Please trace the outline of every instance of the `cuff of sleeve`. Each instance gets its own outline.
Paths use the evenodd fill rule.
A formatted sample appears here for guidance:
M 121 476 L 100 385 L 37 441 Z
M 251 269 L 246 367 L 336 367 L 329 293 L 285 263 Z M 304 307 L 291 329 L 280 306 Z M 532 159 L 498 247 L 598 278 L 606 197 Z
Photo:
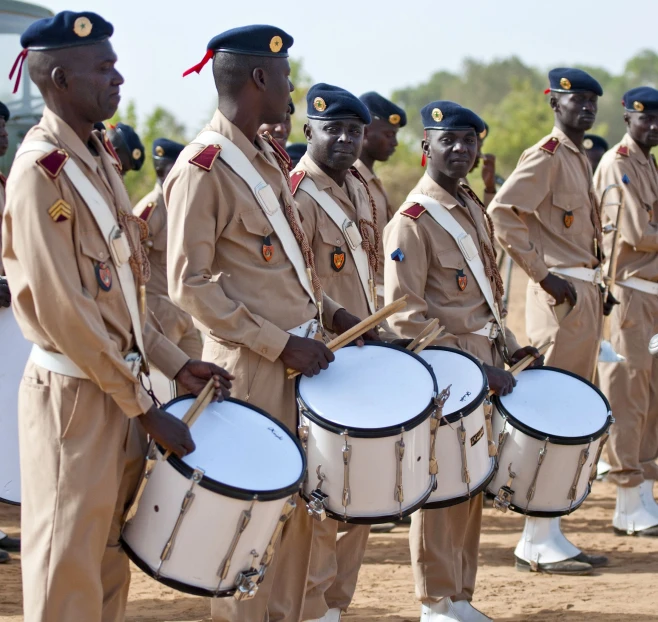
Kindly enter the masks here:
M 135 383 L 131 383 L 124 391 L 111 396 L 127 417 L 132 418 L 137 417 L 147 412 L 153 405 L 153 401 L 146 391 L 137 380 Z
M 345 307 L 336 302 L 325 294 L 323 297 L 323 312 L 322 317 L 324 326 L 330 331 L 333 331 L 333 319 L 337 311 Z
M 520 344 L 518 343 L 514 334 L 509 328 L 505 328 L 505 338 L 508 352 L 511 357 L 515 352 L 521 348 Z
M 153 363 L 167 378 L 174 379 L 177 374 L 190 359 L 190 357 L 163 335 L 158 333 L 151 345 L 147 354 L 149 361 Z
M 549 272 L 548 268 L 541 258 L 537 257 L 532 263 L 527 266 L 528 268 L 527 272 L 530 278 L 536 283 L 538 283 L 548 276 Z
M 255 339 L 250 348 L 254 352 L 262 356 L 271 362 L 273 362 L 277 360 L 288 342 L 290 335 L 270 322 L 264 321 Z

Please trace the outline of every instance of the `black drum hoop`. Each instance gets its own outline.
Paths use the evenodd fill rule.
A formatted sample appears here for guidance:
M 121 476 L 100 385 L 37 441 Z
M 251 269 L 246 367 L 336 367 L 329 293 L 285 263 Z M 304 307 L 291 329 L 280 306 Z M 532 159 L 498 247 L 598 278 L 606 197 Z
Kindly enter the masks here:
M 298 449 L 302 459 L 302 466 L 300 474 L 295 482 L 283 488 L 264 491 L 243 489 L 223 483 L 204 475 L 197 485 L 213 493 L 240 500 L 246 501 L 257 500 L 263 502 L 282 499 L 298 493 L 305 478 L 307 467 L 306 454 L 298 438 L 281 422 L 277 420 L 265 411 L 251 404 L 235 398 L 225 398 L 224 401 L 234 403 L 255 411 L 278 425 L 294 443 Z M 194 469 L 185 463 L 175 455 L 171 454 L 167 461 L 174 469 L 188 479 L 192 478 Z M 165 410 L 170 406 L 183 400 L 196 399 L 194 395 L 186 395 L 175 398 L 161 408 Z M 165 451 L 161 446 L 156 444 L 159 451 L 164 455 Z
M 459 496 L 427 503 L 423 507 L 423 509 L 439 509 L 454 506 L 468 501 L 484 491 L 496 475 L 496 469 L 495 458 L 490 457 L 491 467 L 489 473 L 477 487 L 471 490 L 469 494 Z
M 383 438 L 397 435 L 411 430 L 426 421 L 436 408 L 434 397 L 438 393 L 436 377 L 430 365 L 418 355 L 401 347 L 389 343 L 366 341 L 364 345 L 395 349 L 413 357 L 425 367 L 430 374 L 434 385 L 434 395 L 427 406 L 421 413 L 402 423 L 382 428 L 360 428 L 348 426 L 341 426 L 322 417 L 313 411 L 300 394 L 299 388 L 302 377 L 297 377 L 296 384 L 296 392 L 298 405 L 302 415 L 322 428 L 338 435 L 345 434 L 354 438 Z M 345 347 L 358 347 L 351 344 Z
M 515 429 L 535 439 L 558 445 L 581 445 L 590 443 L 595 441 L 602 437 L 609 428 L 613 422 L 610 404 L 605 396 L 597 387 L 587 380 L 576 374 L 559 368 L 548 366 L 527 369 L 522 373 L 545 370 L 561 373 L 579 380 L 583 382 L 596 392 L 603 401 L 606 407 L 608 415 L 604 424 L 599 430 L 591 434 L 575 437 L 566 437 L 558 435 L 544 433 L 527 425 L 515 417 L 504 405 L 501 401 L 499 396 L 494 396 L 493 401 L 496 407 L 505 420 L 509 421 L 510 425 Z

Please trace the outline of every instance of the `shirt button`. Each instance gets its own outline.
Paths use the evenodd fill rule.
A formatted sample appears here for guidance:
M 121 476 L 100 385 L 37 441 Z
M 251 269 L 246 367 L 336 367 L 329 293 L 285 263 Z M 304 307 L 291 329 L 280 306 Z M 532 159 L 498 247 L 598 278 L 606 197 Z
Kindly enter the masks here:
M 267 354 L 268 350 L 265 346 L 263 349 L 262 347 L 262 351 L 261 349 L 262 354 Z
M 341 243 L 340 239 L 336 239 L 336 243 L 339 247 L 341 244 Z
M 101 259 L 104 258 L 104 254 L 101 250 L 99 253 L 99 256 Z

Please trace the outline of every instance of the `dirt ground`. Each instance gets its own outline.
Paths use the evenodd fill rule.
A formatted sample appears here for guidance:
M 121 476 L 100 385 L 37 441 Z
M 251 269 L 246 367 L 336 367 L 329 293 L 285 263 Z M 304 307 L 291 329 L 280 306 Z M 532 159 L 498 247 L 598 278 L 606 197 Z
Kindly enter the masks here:
M 589 577 L 565 578 L 516 572 L 513 565 L 513 550 L 522 529 L 523 517 L 509 513 L 504 515 L 492 509 L 485 509 L 477 590 L 474 604 L 495 619 L 519 622 L 526 620 L 574 622 L 584 620 L 589 622 L 658 621 L 658 596 L 656 580 L 658 573 L 658 540 L 618 537 L 611 532 L 610 522 L 614 508 L 615 491 L 611 484 L 597 482 L 590 497 L 578 511 L 563 520 L 563 525 L 573 542 L 590 552 L 605 553 L 610 556 L 610 566 Z M 419 606 L 415 599 L 408 547 L 408 528 L 399 527 L 389 534 L 372 534 L 353 605 L 344 620 L 352 622 L 410 622 L 419 620 Z M 208 602 L 203 599 L 178 593 L 157 583 L 134 567 L 127 618 L 131 622 L 193 622 L 210 620 Z M 21 606 L 20 556 L 16 554 L 10 564 L 0 565 L 0 621 L 22 621 Z M 523 316 L 525 277 L 516 271 L 513 280 L 510 325 L 521 341 L 523 334 Z M 19 508 L 0 504 L 0 528 L 12 535 L 19 533 Z

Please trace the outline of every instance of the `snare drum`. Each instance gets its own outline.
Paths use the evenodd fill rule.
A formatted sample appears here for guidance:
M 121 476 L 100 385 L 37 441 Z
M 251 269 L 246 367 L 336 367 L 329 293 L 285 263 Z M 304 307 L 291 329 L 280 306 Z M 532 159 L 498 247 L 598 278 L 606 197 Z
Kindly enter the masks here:
M 285 522 L 295 508 L 295 498 L 305 473 L 305 459 L 299 441 L 284 427 L 262 410 L 235 399 L 228 399 L 220 403 L 210 403 L 190 429 L 197 449 L 181 460 L 172 454 L 165 463 L 161 448 L 153 447 L 146 466 L 145 473 L 122 533 L 123 546 L 131 560 L 145 572 L 165 585 L 184 592 L 202 596 L 218 597 L 234 595 L 240 600 L 253 597 L 272 559 L 274 549 Z M 195 400 L 192 396 L 183 396 L 164 406 L 166 410 L 181 419 Z
M 3 355 L 0 359 L 0 439 L 2 439 L 2 451 L 0 451 L 0 501 L 17 505 L 21 503 L 18 425 L 18 395 L 19 387 L 31 350 L 32 344 L 24 338 L 11 308 L 1 308 L 0 313 L 0 341 L 3 347 Z
M 494 507 L 536 517 L 556 517 L 570 513 L 581 505 L 589 493 L 591 482 L 596 476 L 597 463 L 613 422 L 609 404 L 604 395 L 593 385 L 575 374 L 551 367 L 524 370 L 517 377 L 517 384 L 512 393 L 504 397 L 494 397 L 493 430 L 498 443 L 498 463 L 497 472 L 487 489 L 495 496 Z
M 449 395 L 443 406 L 436 442 L 436 456 L 438 463 L 437 488 L 431 494 L 424 508 L 440 508 L 459 504 L 482 492 L 494 474 L 495 459 L 489 455 L 484 403 L 488 393 L 488 381 L 482 365 L 471 355 L 459 350 L 439 346 L 427 348 L 420 354 L 431 366 L 435 374 L 440 395 L 444 390 L 449 389 Z
M 390 344 L 369 343 L 363 347 L 349 346 L 336 352 L 336 359 L 327 370 L 312 378 L 300 377 L 297 382 L 297 395 L 300 412 L 299 435 L 307 452 L 308 478 L 304 485 L 304 496 L 309 502 L 309 513 L 322 521 L 326 514 L 338 520 L 353 523 L 374 524 L 410 514 L 426 501 L 434 485 L 435 477 L 430 472 L 431 428 L 430 418 L 435 411 L 436 381 L 429 365 L 417 355 Z

